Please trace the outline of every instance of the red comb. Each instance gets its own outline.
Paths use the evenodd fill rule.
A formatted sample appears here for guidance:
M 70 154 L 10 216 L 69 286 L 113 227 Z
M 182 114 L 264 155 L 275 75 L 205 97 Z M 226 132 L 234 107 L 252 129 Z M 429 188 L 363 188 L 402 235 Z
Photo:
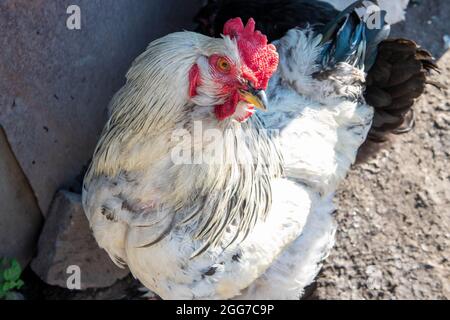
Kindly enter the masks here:
M 224 26 L 223 34 L 229 36 L 233 39 L 236 39 L 241 56 L 245 63 L 246 67 L 244 71 L 248 77 L 251 77 L 255 83 L 254 84 L 257 89 L 266 89 L 269 79 L 276 70 L 279 59 L 274 45 L 268 43 L 267 37 L 259 31 L 255 31 L 255 21 L 250 17 L 245 27 L 241 19 L 242 18 L 234 18 L 226 22 Z

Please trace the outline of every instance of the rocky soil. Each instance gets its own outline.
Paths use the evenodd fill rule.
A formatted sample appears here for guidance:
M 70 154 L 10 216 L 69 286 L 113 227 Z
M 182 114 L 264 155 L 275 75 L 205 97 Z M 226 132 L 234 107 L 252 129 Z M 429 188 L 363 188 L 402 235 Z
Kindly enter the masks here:
M 450 34 L 450 1 L 413 1 L 408 11 L 406 21 L 394 27 L 394 35 L 408 37 L 430 49 L 439 61 L 442 72 L 436 79 L 447 86 L 446 90 L 440 91 L 430 86 L 425 95 L 416 104 L 417 123 L 413 132 L 400 136 L 396 136 L 381 145 L 367 144 L 361 151 L 361 161 L 355 165 L 338 193 L 338 210 L 336 217 L 339 224 L 335 248 L 327 259 L 318 281 L 314 297 L 323 299 L 450 299 L 450 80 L 450 51 L 445 53 L 444 34 Z

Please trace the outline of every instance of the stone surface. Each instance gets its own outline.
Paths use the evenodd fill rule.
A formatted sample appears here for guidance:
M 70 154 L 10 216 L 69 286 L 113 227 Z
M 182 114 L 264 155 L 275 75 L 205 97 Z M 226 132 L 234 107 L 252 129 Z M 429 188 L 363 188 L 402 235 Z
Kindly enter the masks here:
M 3 130 L 0 125 L 0 228 L 0 257 L 17 258 L 23 267 L 28 263 L 34 253 L 37 240 L 42 221 L 42 217 L 32 190 L 25 176 L 15 158 L 11 150 Z
M 190 27 L 192 18 L 200 4 L 200 0 L 153 0 L 149 1 L 135 0 L 64 0 L 58 1 L 36 0 L 1 0 L 0 7 L 0 119 L 12 148 L 36 195 L 41 210 L 45 215 L 56 189 L 67 188 L 89 160 L 106 118 L 106 107 L 112 96 L 124 82 L 124 76 L 131 63 L 145 48 L 150 41 L 168 33 Z M 73 3 L 81 8 L 81 30 L 70 30 L 66 27 L 67 9 Z
M 37 257 L 31 263 L 32 268 L 44 282 L 66 288 L 69 275 L 67 271 L 69 266 L 79 266 L 81 273 L 81 289 L 107 287 L 113 284 L 118 280 L 124 278 L 130 272 L 126 269 L 120 269 L 113 264 L 105 251 L 99 248 L 90 230 L 89 225 L 82 208 L 80 195 L 60 190 L 55 197 L 41 235 L 39 241 Z

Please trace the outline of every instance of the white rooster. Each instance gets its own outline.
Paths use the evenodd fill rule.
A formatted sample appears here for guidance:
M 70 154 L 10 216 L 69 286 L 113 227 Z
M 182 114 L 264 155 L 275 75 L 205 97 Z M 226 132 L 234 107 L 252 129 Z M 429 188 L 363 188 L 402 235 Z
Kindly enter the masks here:
M 338 183 L 344 178 L 371 126 L 373 111 L 364 101 L 364 54 L 384 36 L 385 29 L 377 30 L 382 36 L 362 41 L 366 28 L 364 20 L 351 10 L 332 27 L 350 31 L 352 40 L 339 57 L 342 34 L 330 32 L 327 38 L 308 30 L 292 30 L 277 44 L 280 60 L 278 68 L 270 83 L 267 98 L 263 90 L 279 62 L 275 49 L 260 32 L 254 30 L 255 23 L 250 19 L 244 28 L 241 19 L 231 19 L 224 27 L 223 38 L 216 39 L 189 32 L 174 33 L 152 42 L 146 51 L 134 63 L 127 75 L 127 83 L 114 97 L 110 107 L 111 115 L 104 129 L 83 184 L 83 205 L 97 242 L 119 266 L 126 264 L 134 275 L 148 288 L 164 299 L 297 299 L 318 273 L 320 264 L 333 245 L 335 229 L 332 198 Z M 266 113 L 254 114 L 254 107 L 266 109 Z

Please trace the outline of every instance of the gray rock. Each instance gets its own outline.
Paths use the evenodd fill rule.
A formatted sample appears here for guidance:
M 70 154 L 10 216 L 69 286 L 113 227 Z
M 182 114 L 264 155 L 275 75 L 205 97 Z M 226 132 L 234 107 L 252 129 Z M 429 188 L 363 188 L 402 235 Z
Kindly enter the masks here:
M 4 0 L 0 4 L 0 49 L 0 121 L 5 129 L 13 150 L 35 193 L 42 212 L 46 215 L 53 195 L 59 188 L 68 188 L 89 160 L 106 119 L 106 108 L 112 96 L 125 82 L 125 74 L 131 63 L 151 41 L 170 32 L 191 28 L 192 18 L 199 7 L 201 1 L 171 0 L 154 0 L 150 1 L 134 0 L 103 1 L 99 0 L 54 1 Z M 65 24 L 69 16 L 66 11 L 70 3 L 78 5 L 81 11 L 81 30 L 69 30 Z
M 436 117 L 435 122 L 435 126 L 439 129 L 446 130 L 450 129 L 450 116 L 445 114 L 438 114 Z
M 67 281 L 73 273 L 69 267 L 73 266 L 80 269 L 81 289 L 107 287 L 128 275 L 129 271 L 125 269 L 121 269 L 114 265 L 105 251 L 99 248 L 91 232 L 81 204 L 81 195 L 64 191 L 60 191 L 56 194 L 39 240 L 38 254 L 31 264 L 32 269 L 37 273 L 42 280 L 49 284 L 67 288 Z
M 34 253 L 37 240 L 42 222 L 42 216 L 31 188 L 26 178 L 14 156 L 11 150 L 3 130 L 0 125 L 0 228 L 0 257 L 16 258 L 23 267 L 28 263 Z

